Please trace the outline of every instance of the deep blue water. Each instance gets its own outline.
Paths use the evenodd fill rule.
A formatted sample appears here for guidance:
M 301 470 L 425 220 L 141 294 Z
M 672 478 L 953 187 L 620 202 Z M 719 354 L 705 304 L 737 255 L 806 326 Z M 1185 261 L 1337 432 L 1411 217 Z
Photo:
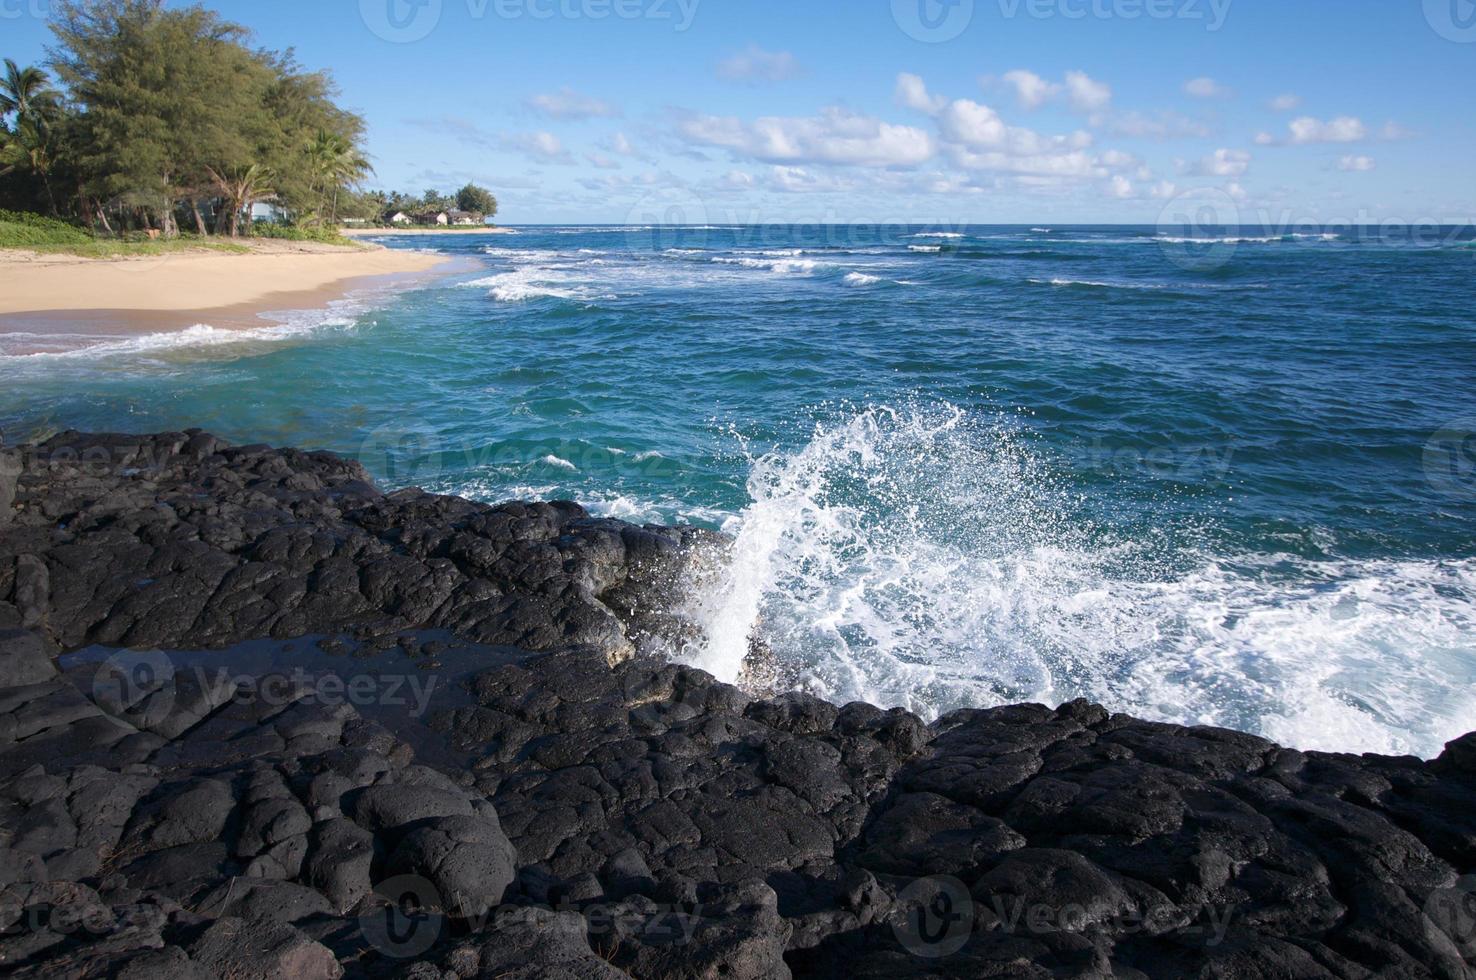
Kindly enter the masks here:
M 1304 229 L 1186 241 L 1145 228 L 874 228 L 751 228 L 525 228 L 515 235 L 387 240 L 392 247 L 432 247 L 460 258 L 455 274 L 407 290 L 372 290 L 331 313 L 288 313 L 247 334 L 210 328 L 0 359 L 0 422 L 10 439 L 66 427 L 144 431 L 200 425 L 233 438 L 331 449 L 359 456 L 383 481 L 496 500 L 517 496 L 573 498 L 618 517 L 727 526 L 739 539 L 727 579 L 693 600 L 713 639 L 681 655 L 736 680 L 754 623 L 776 652 L 785 682 L 840 700 L 860 697 L 935 712 L 962 705 L 1089 696 L 1121 711 L 1249 729 L 1303 746 L 1435 754 L 1443 741 L 1476 726 L 1476 278 L 1472 233 Z

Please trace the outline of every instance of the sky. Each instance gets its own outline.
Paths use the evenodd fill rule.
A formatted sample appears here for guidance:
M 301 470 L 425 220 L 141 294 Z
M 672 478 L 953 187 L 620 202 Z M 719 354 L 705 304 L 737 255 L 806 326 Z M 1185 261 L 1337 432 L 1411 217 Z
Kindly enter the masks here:
M 480 182 L 498 194 L 501 223 L 834 223 L 895 221 L 942 226 L 970 223 L 1157 223 L 1210 215 L 1221 224 L 1476 222 L 1476 3 L 1471 0 L 215 0 L 204 4 L 252 30 L 261 46 L 295 49 L 302 64 L 333 71 L 345 105 L 366 116 L 374 187 L 414 192 Z M 46 59 L 48 0 L 0 0 L 0 54 L 26 64 Z

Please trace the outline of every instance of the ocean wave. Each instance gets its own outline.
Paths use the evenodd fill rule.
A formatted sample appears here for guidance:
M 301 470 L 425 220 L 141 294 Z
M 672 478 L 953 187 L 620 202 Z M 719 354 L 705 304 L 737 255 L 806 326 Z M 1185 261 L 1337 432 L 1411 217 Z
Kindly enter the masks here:
M 873 408 L 821 428 L 803 449 L 754 458 L 748 485 L 751 504 L 725 526 L 736 538 L 725 576 L 692 604 L 710 639 L 682 657 L 728 681 L 741 680 L 754 635 L 771 649 L 782 683 L 840 702 L 859 700 L 906 707 L 931 718 L 955 708 L 1033 701 L 1056 704 L 1081 696 L 1149 719 L 1250 730 L 1295 747 L 1435 756 L 1444 742 L 1465 732 L 1476 709 L 1476 560 L 1307 560 L 1285 555 L 1160 554 L 1153 544 L 1118 540 L 1080 520 L 1069 488 L 1019 429 L 945 405 Z
M 857 287 L 863 287 L 875 285 L 883 281 L 881 277 L 858 272 L 851 272 L 845 275 L 843 280 L 846 285 Z
M 934 245 L 907 245 L 908 251 L 922 253 L 938 253 L 942 251 L 942 246 Z
M 712 259 L 715 264 L 738 266 L 744 268 L 764 270 L 780 275 L 795 276 L 808 276 L 813 274 L 823 265 L 815 260 L 799 259 L 763 259 L 744 257 L 719 256 Z

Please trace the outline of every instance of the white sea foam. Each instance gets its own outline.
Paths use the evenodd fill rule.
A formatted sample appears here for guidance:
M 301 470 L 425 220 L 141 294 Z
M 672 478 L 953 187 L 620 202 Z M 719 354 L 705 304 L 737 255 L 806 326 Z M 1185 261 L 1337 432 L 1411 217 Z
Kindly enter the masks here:
M 857 287 L 864 287 L 878 284 L 883 281 L 881 277 L 858 272 L 850 272 L 844 278 L 844 283 L 850 286 Z
M 926 253 L 936 253 L 941 252 L 942 247 L 937 245 L 909 245 L 908 250 L 913 252 Z
M 577 467 L 573 462 L 553 454 L 548 454 L 540 460 L 544 464 L 571 471 L 577 471 Z
M 930 233 L 921 233 L 905 236 L 911 238 L 936 239 L 960 239 L 968 236 L 964 235 L 966 234 L 953 232 L 934 232 Z
M 786 682 L 839 702 L 856 699 L 911 708 L 929 716 L 957 708 L 1034 700 L 1055 704 L 1080 696 L 1148 718 L 1251 730 L 1296 747 L 1431 755 L 1470 727 L 1476 701 L 1476 561 L 1308 561 L 1282 555 L 1221 556 L 1177 553 L 1173 559 L 1084 526 L 1049 469 L 1017 432 L 943 405 L 937 408 L 873 409 L 818 431 L 802 451 L 756 458 L 748 484 L 753 503 L 727 527 L 737 538 L 725 580 L 694 604 L 710 639 L 684 656 L 727 681 L 738 679 L 754 631 L 771 644 Z
M 718 256 L 712 260 L 715 264 L 733 265 L 745 268 L 764 270 L 778 275 L 793 276 L 812 276 L 822 264 L 813 260 L 803 259 L 761 259 L 745 257 Z

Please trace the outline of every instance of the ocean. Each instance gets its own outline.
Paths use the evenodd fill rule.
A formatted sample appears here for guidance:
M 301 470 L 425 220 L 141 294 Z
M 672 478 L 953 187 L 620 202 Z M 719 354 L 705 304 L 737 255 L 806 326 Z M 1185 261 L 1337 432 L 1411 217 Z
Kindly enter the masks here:
M 691 604 L 710 634 L 681 655 L 725 680 L 738 680 L 754 629 L 773 651 L 781 683 L 840 702 L 860 699 L 935 716 L 958 707 L 1085 697 L 1139 717 L 1249 730 L 1297 747 L 1429 756 L 1476 724 L 1476 255 L 1470 229 L 1303 229 L 1172 234 L 1148 227 L 525 227 L 512 234 L 385 239 L 390 248 L 435 248 L 458 262 L 435 281 L 367 287 L 327 311 L 282 311 L 246 332 L 209 324 L 132 338 L 9 338 L 0 344 L 0 424 L 9 443 L 64 428 L 143 432 L 199 426 L 236 440 L 328 449 L 359 457 L 382 483 L 486 499 L 565 498 L 619 519 L 722 527 L 736 537 L 730 568 Z

